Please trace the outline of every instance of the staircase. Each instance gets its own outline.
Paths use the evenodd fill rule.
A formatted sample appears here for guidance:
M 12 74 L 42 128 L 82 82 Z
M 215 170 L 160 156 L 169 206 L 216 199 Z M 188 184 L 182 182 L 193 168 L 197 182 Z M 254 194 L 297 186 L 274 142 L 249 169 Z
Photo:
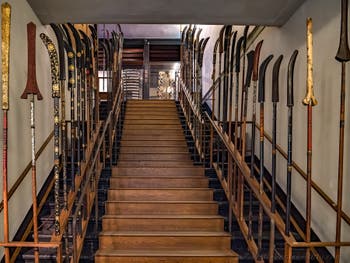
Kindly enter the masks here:
M 203 167 L 194 166 L 189 153 L 174 101 L 135 101 L 127 101 L 120 154 L 117 167 L 113 169 L 108 194 L 108 199 L 105 205 L 106 213 L 102 219 L 102 231 L 99 237 L 99 249 L 95 256 L 95 262 L 193 262 L 210 262 L 225 263 L 238 262 L 238 255 L 231 250 L 231 236 L 224 231 L 224 218 L 218 215 L 218 204 L 213 201 L 213 190 L 209 188 L 209 179 L 205 176 Z

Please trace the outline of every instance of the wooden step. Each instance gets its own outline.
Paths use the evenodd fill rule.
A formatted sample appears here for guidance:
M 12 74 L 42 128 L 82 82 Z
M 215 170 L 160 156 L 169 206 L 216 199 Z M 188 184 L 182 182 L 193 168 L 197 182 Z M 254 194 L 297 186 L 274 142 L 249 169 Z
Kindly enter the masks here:
M 155 248 L 160 249 L 189 250 L 203 250 L 230 249 L 231 241 L 231 237 L 227 232 L 209 231 L 204 232 L 196 231 L 160 231 L 162 232 L 150 231 L 102 231 L 99 236 L 99 240 L 100 248 L 137 250 L 139 249 L 146 250 L 151 250 Z
M 230 250 L 208 250 L 204 251 L 188 250 L 184 251 L 176 250 L 177 251 L 171 250 L 137 250 L 139 251 L 121 250 L 101 249 L 96 253 L 95 260 L 96 263 L 141 263 L 159 263 L 161 262 L 172 263 L 238 263 L 238 255 Z
M 164 140 L 127 140 L 123 138 L 122 137 L 121 143 L 121 147 L 128 146 L 142 146 L 140 145 L 147 147 L 159 147 L 157 146 L 168 147 L 179 146 L 186 147 L 187 149 L 187 144 L 184 138 L 180 139 Z
M 117 177 L 110 177 L 110 187 L 113 188 L 181 188 L 179 187 L 188 188 L 197 188 L 204 187 L 202 188 L 208 187 L 208 179 L 204 177 L 194 176 L 187 176 L 183 177 L 177 176 L 176 177 L 162 176 L 153 177 L 147 176 L 121 176 Z
M 218 205 L 216 202 L 209 200 L 211 201 L 106 201 L 106 214 L 111 215 L 140 215 L 144 214 L 151 215 L 217 215 L 218 211 Z
M 163 105 L 166 104 L 175 105 L 175 101 L 173 100 L 128 100 L 127 105 L 144 105 L 155 104 L 159 104 Z
M 149 154 L 137 153 L 124 153 L 119 156 L 119 160 L 122 161 L 186 161 L 190 160 L 190 154 L 188 153 L 153 153 Z
M 141 124 L 146 125 L 144 124 L 153 125 L 163 125 L 167 124 L 174 125 L 178 125 L 178 127 L 181 127 L 180 123 L 181 124 L 179 119 L 160 119 L 162 120 L 156 119 L 132 119 L 134 120 L 126 119 L 128 120 L 124 120 L 124 125 L 132 125 Z
M 137 167 L 127 168 L 119 167 L 119 164 L 118 166 L 113 168 L 112 171 L 112 176 L 167 176 L 204 176 L 204 168 L 202 167 L 192 167 L 194 166 L 183 168 L 184 167 L 166 168 L 157 168 Z
M 131 188 L 129 189 L 121 188 L 119 189 L 109 189 L 108 194 L 108 200 L 121 201 L 185 201 L 208 201 L 213 199 L 213 190 L 205 188 L 167 188 L 157 189 L 143 188 Z
M 136 120 L 134 119 L 141 120 L 179 120 L 178 116 L 172 114 L 167 116 L 161 115 L 155 115 L 151 116 L 144 114 L 134 115 L 136 114 L 126 114 L 124 120 Z
M 176 107 L 151 107 L 143 106 L 140 106 L 136 107 L 126 107 L 126 112 L 129 113 L 133 112 L 142 113 L 146 112 L 149 113 L 172 113 L 177 115 L 178 113 Z
M 136 140 L 140 141 L 145 140 L 145 141 L 150 140 L 154 141 L 155 140 L 168 140 L 181 139 L 185 141 L 185 136 L 182 130 L 177 130 L 172 131 L 166 130 L 151 130 L 147 131 L 143 130 L 133 130 L 123 131 L 123 136 L 122 140 Z
M 120 150 L 120 154 L 127 153 L 145 153 L 143 154 L 152 153 L 189 153 L 188 149 L 185 145 L 183 146 L 171 146 L 167 147 L 161 146 L 155 146 L 155 145 L 151 147 L 142 145 L 142 143 L 141 142 L 139 146 L 122 146 Z
M 144 130 L 166 130 L 162 132 L 165 132 L 174 130 L 179 131 L 183 131 L 182 126 L 181 127 L 180 123 L 174 124 L 136 124 L 132 122 L 135 121 L 141 121 L 139 120 L 130 120 L 130 123 L 132 124 L 127 124 L 123 126 L 123 131 L 132 130 L 143 130 L 143 132 L 145 132 Z M 160 120 L 160 123 L 164 121 L 168 121 L 166 120 Z M 148 120 L 142 120 L 146 122 Z
M 133 109 L 125 112 L 125 118 L 133 117 L 132 118 L 139 116 L 141 118 L 151 119 L 154 117 L 163 117 L 161 118 L 166 119 L 170 118 L 172 119 L 174 118 L 178 119 L 179 117 L 178 112 L 176 111 L 163 111 L 159 110 L 151 112 L 152 111 L 142 111 Z
M 216 215 L 212 216 L 208 215 L 104 215 L 102 221 L 103 231 L 221 231 L 224 227 L 224 218 Z
M 118 161 L 118 166 L 121 167 L 147 167 L 160 168 L 171 168 L 184 167 L 188 168 L 193 167 L 193 162 L 191 161 Z
M 176 109 L 176 105 L 174 104 L 169 104 L 165 103 L 161 104 L 153 103 L 151 104 L 127 104 L 126 107 L 127 110 L 131 109 L 146 108 L 155 109 L 153 108 L 170 109 Z

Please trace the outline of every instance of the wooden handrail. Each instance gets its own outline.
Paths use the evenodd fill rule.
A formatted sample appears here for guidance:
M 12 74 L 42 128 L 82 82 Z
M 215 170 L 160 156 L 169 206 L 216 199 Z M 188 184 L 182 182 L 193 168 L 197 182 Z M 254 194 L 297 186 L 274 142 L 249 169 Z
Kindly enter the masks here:
M 11 188 L 8 193 L 8 198 L 10 201 L 10 199 L 21 184 L 30 170 L 32 166 L 32 164 L 30 160 L 29 162 L 14 184 Z M 53 131 L 52 131 L 41 146 L 37 152 L 35 156 L 36 160 L 41 156 L 41 154 L 49 143 L 53 137 L 54 133 Z M 0 206 L 0 213 L 3 209 L 3 201 L 1 201 Z
M 313 180 L 311 183 L 312 188 L 324 199 L 335 212 L 337 211 L 337 204 L 332 200 L 330 196 L 325 193 L 321 188 L 321 187 L 317 185 Z M 295 162 L 293 160 L 292 165 L 294 169 L 306 180 L 307 178 L 306 172 L 304 172 L 300 166 Z M 277 144 L 276 147 L 277 151 L 283 156 L 286 161 L 288 157 L 287 153 L 283 150 L 281 146 Z M 341 216 L 345 221 L 349 226 L 350 224 L 350 217 L 342 210 Z M 270 135 L 265 131 L 264 130 L 264 135 L 267 140 L 271 143 L 272 143 L 272 139 Z M 260 128 L 259 124 L 256 123 L 255 125 L 257 129 L 261 129 Z

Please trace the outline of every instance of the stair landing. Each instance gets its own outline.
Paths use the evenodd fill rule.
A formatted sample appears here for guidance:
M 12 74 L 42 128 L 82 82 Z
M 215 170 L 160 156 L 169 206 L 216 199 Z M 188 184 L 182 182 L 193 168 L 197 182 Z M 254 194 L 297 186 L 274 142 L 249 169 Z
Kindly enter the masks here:
M 102 231 L 99 237 L 100 248 L 95 254 L 95 262 L 148 263 L 152 262 L 187 263 L 191 262 L 212 263 L 229 263 L 238 262 L 238 255 L 231 250 L 231 236 L 224 231 L 224 218 L 218 215 L 218 205 L 213 200 L 213 193 L 209 186 L 208 180 L 204 175 L 204 168 L 193 165 L 186 143 L 174 101 L 149 101 L 127 101 L 121 148 L 118 165 L 112 172 L 111 183 L 106 204 L 106 214 L 102 219 Z

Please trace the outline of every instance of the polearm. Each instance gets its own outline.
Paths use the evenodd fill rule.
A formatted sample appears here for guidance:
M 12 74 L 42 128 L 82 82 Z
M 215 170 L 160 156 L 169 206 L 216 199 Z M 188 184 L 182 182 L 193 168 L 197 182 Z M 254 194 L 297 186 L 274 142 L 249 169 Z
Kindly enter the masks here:
M 340 124 L 339 137 L 338 176 L 337 199 L 337 206 L 336 229 L 336 242 L 341 242 L 341 228 L 342 206 L 343 182 L 343 169 L 344 147 L 344 136 L 345 116 L 345 112 L 346 76 L 346 64 L 350 59 L 350 53 L 348 41 L 348 0 L 341 0 L 341 20 L 340 41 L 338 50 L 335 59 L 342 63 L 341 84 L 340 111 Z M 340 247 L 335 247 L 335 262 L 339 262 L 340 258 Z
M 311 242 L 311 201 L 312 163 L 312 107 L 317 105 L 317 101 L 314 95 L 313 84 L 313 57 L 312 53 L 313 49 L 312 36 L 312 19 L 307 17 L 307 90 L 305 98 L 303 100 L 303 104 L 307 106 L 307 178 L 306 209 L 306 230 L 305 232 L 306 242 Z M 309 247 L 306 251 L 305 261 L 308 262 L 310 261 L 310 251 Z
M 75 54 L 72 47 L 72 43 L 69 31 L 66 25 L 61 25 L 66 34 L 67 41 L 64 41 L 64 47 L 66 51 L 67 55 L 68 67 L 68 89 L 70 92 L 70 112 L 71 134 L 71 151 L 70 149 L 71 155 L 71 161 L 70 174 L 72 182 L 71 187 L 72 191 L 75 191 L 75 167 L 76 145 L 76 132 L 75 109 L 75 94 L 76 78 L 75 71 L 76 73 L 75 60 Z
M 259 193 L 263 195 L 263 190 L 264 168 L 264 114 L 265 92 L 265 81 L 266 71 L 269 64 L 273 58 L 273 55 L 269 55 L 261 64 L 259 70 L 259 74 L 258 101 L 260 105 L 260 142 L 260 148 L 259 146 L 260 154 L 260 162 L 259 189 Z M 259 204 L 259 214 L 258 241 L 259 253 L 261 250 L 262 245 L 262 241 L 263 223 L 262 225 L 263 219 L 263 207 Z M 251 124 L 255 127 L 255 123 Z
M 221 118 L 221 99 L 222 75 L 222 55 L 224 51 L 224 41 L 225 35 L 224 35 L 226 27 L 227 26 L 223 26 L 220 32 L 219 37 L 220 40 L 219 45 L 219 59 L 218 76 L 219 80 L 218 85 L 218 109 L 217 119 L 219 124 L 220 124 Z
M 227 133 L 228 133 L 228 124 L 227 119 L 228 115 L 228 111 L 229 87 L 228 89 L 229 81 L 229 70 L 230 66 L 229 61 L 230 56 L 229 52 L 230 48 L 231 37 L 232 25 L 227 25 L 225 31 L 224 46 L 224 66 L 223 87 L 223 131 Z
M 237 31 L 235 31 L 232 36 L 231 44 L 231 48 L 230 67 L 230 86 L 229 105 L 229 112 L 228 116 L 229 124 L 229 131 L 228 129 L 229 137 L 230 142 L 232 139 L 232 115 L 233 101 L 234 85 L 233 81 L 234 77 L 234 59 L 237 35 Z
M 212 94 L 212 110 L 211 117 L 214 122 L 215 120 L 215 102 L 216 84 L 215 86 L 216 78 L 216 65 L 217 51 L 219 44 L 220 39 L 218 38 L 215 43 L 213 53 L 213 59 L 212 72 L 212 76 L 211 76 L 214 87 Z M 210 167 L 212 167 L 213 163 L 214 137 L 214 130 L 212 125 L 211 124 L 210 137 Z
M 298 52 L 299 51 L 295 50 L 292 55 L 289 62 L 288 66 L 287 87 L 287 96 L 288 118 L 288 146 L 287 169 L 287 176 L 286 207 L 286 213 L 285 234 L 289 236 L 290 230 L 290 225 L 291 203 L 291 188 L 292 180 L 291 182 L 292 170 L 292 137 L 293 115 L 294 97 L 294 93 L 293 89 L 294 83 L 294 68 Z
M 49 56 L 50 60 L 51 76 L 52 80 L 52 96 L 54 100 L 54 174 L 55 182 L 54 189 L 55 211 L 55 234 L 58 235 L 60 234 L 60 225 L 59 216 L 60 212 L 59 195 L 59 167 L 60 163 L 59 154 L 59 138 L 60 140 L 59 131 L 60 125 L 59 102 L 60 96 L 59 73 L 59 67 L 58 56 L 55 45 L 54 45 L 49 37 L 43 33 L 39 34 L 42 40 L 48 51 Z
M 10 34 L 11 12 L 11 6 L 6 2 L 1 5 L 1 12 L 2 16 L 1 27 L 2 38 L 1 45 L 2 67 L 2 99 L 3 121 L 3 156 L 2 154 L 3 162 L 3 198 L 4 220 L 4 242 L 7 243 L 9 242 L 9 231 L 8 208 L 8 171 L 7 169 L 8 163 L 7 159 L 8 155 L 8 121 L 9 99 L 9 63 L 10 41 Z M 9 247 L 5 247 L 5 263 L 10 263 L 10 252 Z
M 244 76 L 245 78 L 246 62 L 246 54 L 247 50 L 246 49 L 249 26 L 245 26 L 243 34 L 243 40 L 241 44 L 241 50 L 239 50 L 238 54 L 241 58 L 241 53 L 243 53 L 242 56 L 242 71 L 241 90 L 241 104 L 240 119 L 241 123 L 240 130 L 240 142 L 242 143 L 242 137 L 243 137 L 242 132 L 242 124 L 244 108 L 245 94 L 245 81 Z M 241 144 L 240 143 L 240 149 L 242 153 L 242 144 Z
M 36 75 L 35 49 L 36 27 L 34 23 L 31 22 L 27 24 L 28 56 L 28 74 L 27 83 L 24 91 L 22 95 L 21 94 L 21 99 L 27 99 L 30 94 L 30 114 L 31 136 L 31 140 L 32 176 L 32 183 L 33 221 L 34 242 L 39 242 L 38 231 L 38 225 L 37 216 L 38 218 L 37 200 L 36 169 L 35 146 L 35 102 L 34 98 L 36 94 L 39 101 L 43 99 L 37 84 Z M 37 247 L 34 250 L 35 263 L 39 263 L 39 251 Z
M 73 34 L 75 41 L 76 66 L 77 67 L 76 74 L 76 89 L 77 87 L 76 94 L 77 103 L 76 112 L 76 130 L 77 148 L 76 146 L 77 152 L 77 175 L 80 176 L 81 170 L 81 163 L 82 159 L 81 154 L 81 147 L 82 143 L 81 138 L 81 100 L 82 102 L 81 93 L 81 81 L 82 59 L 82 46 L 80 38 L 76 30 L 72 24 L 67 24 Z
M 272 83 L 272 96 L 271 98 L 273 106 L 273 113 L 272 118 L 273 116 L 272 139 L 272 172 L 271 195 L 271 212 L 273 213 L 275 212 L 276 202 L 276 197 L 275 199 L 276 191 L 276 156 L 277 152 L 276 148 L 277 134 L 277 104 L 279 101 L 279 72 L 282 60 L 283 60 L 283 55 L 280 55 L 274 64 L 273 68 Z
M 252 114 L 251 137 L 251 149 L 250 172 L 250 176 L 253 177 L 255 176 L 254 168 L 255 160 L 255 133 L 256 111 L 256 103 L 257 91 L 258 77 L 259 63 L 261 48 L 263 43 L 262 39 L 256 46 L 254 53 L 253 67 L 252 78 L 253 93 L 252 104 L 253 109 L 252 110 Z M 252 191 L 250 188 L 249 193 L 249 214 L 248 233 L 248 237 L 251 238 L 252 236 L 252 216 L 253 218 L 252 211 Z
M 237 43 L 235 55 L 235 73 L 236 77 L 235 94 L 234 110 L 235 112 L 234 123 L 235 121 L 234 134 L 234 143 L 235 151 L 239 151 L 238 141 L 238 137 L 239 107 L 239 86 L 240 80 L 239 82 L 240 70 L 240 65 L 241 55 L 240 57 L 243 42 L 244 40 L 244 36 L 241 36 Z M 235 189 L 238 181 L 238 171 L 236 163 L 234 163 L 234 175 L 232 185 L 233 189 Z M 236 190 L 233 194 L 233 200 L 237 200 L 237 198 L 238 194 Z
M 60 69 L 59 74 L 60 92 L 61 92 L 60 96 L 61 106 L 61 152 L 62 158 L 63 180 L 63 187 L 64 207 L 66 210 L 68 205 L 67 186 L 67 131 L 66 127 L 65 108 L 65 82 L 66 78 L 65 61 L 64 46 L 63 35 L 61 30 L 58 26 L 54 24 L 50 24 L 56 36 L 57 41 L 58 45 L 59 59 L 59 65 Z
M 92 74 L 94 79 L 93 83 L 94 97 L 94 111 L 95 109 L 94 115 L 94 119 L 95 127 L 97 127 L 97 123 L 99 122 L 99 88 L 98 69 L 98 42 L 97 33 L 95 27 L 91 25 L 89 25 L 89 27 L 93 41 L 93 68 L 93 74 Z
M 81 37 L 82 35 L 82 40 L 84 44 L 85 48 L 85 53 L 84 51 L 85 57 L 85 62 L 84 69 L 85 67 L 86 85 L 86 96 L 87 104 L 86 102 L 87 108 L 87 113 L 86 115 L 88 116 L 87 123 L 86 128 L 87 126 L 87 141 L 88 143 L 92 135 L 92 129 L 91 125 L 92 123 L 91 114 L 92 110 L 91 101 L 92 101 L 91 96 L 92 73 L 92 60 L 91 47 L 91 43 L 89 38 L 85 33 L 84 31 L 80 30 L 79 30 Z

